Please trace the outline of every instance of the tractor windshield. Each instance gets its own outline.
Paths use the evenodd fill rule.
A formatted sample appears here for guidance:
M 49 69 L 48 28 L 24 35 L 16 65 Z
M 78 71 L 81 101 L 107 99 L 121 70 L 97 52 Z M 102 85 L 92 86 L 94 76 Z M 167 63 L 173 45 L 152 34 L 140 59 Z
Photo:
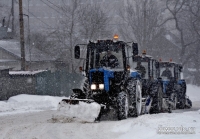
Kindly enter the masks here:
M 174 67 L 170 67 L 166 66 L 167 67 L 160 67 L 160 77 L 170 79 L 172 77 L 174 77 L 174 74 L 173 70 L 174 72 Z
M 132 65 L 134 69 L 138 71 L 141 75 L 142 78 L 144 79 L 148 79 L 148 62 L 143 62 L 137 61 L 139 62 L 133 62 L 133 65 Z
M 94 64 L 95 69 L 96 68 L 105 67 L 115 69 L 122 69 L 123 67 L 123 60 L 122 51 L 121 49 L 117 49 L 117 51 L 111 49 L 107 50 L 102 50 L 104 51 L 96 49 L 95 48 L 94 53 L 96 56 Z
M 87 59 L 88 64 L 86 65 L 88 66 L 87 69 L 99 68 L 103 68 L 118 69 L 116 70 L 121 69 L 119 70 L 123 69 L 124 71 L 125 67 L 124 66 L 126 61 L 125 60 L 125 47 L 124 43 L 120 42 L 114 42 L 111 40 L 99 40 L 97 43 L 93 43 L 91 42 L 88 44 Z

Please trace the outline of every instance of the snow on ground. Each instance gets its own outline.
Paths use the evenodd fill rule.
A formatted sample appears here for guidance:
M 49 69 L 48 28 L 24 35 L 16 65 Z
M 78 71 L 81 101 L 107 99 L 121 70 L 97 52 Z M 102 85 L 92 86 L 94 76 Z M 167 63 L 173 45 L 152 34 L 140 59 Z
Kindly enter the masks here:
M 62 121 L 67 119 L 66 118 L 66 117 L 71 119 L 71 117 L 76 117 L 76 120 L 88 122 L 94 122 L 95 120 L 98 116 L 100 112 L 101 107 L 98 103 L 94 102 L 90 103 L 82 102 L 80 101 L 78 105 L 73 105 L 67 104 L 63 101 L 59 103 L 58 109 L 58 113 L 52 117 L 56 120 Z
M 126 121 L 120 121 L 120 123 L 114 129 L 113 127 L 113 131 L 117 133 L 121 132 L 121 137 L 120 135 L 119 139 L 124 139 L 137 138 L 141 139 L 152 138 L 156 139 L 161 138 L 187 138 L 189 137 L 198 139 L 200 135 L 200 116 L 199 112 L 186 112 L 188 113 L 176 114 L 178 113 L 166 114 L 161 114 L 147 115 L 143 115 L 135 119 L 129 119 Z M 190 128 L 192 128 L 187 132 L 179 128 L 184 128 L 184 130 Z M 167 127 L 167 131 L 165 130 Z
M 189 95 L 189 99 L 190 98 L 192 102 L 199 101 L 200 101 L 200 87 L 198 87 L 194 85 L 187 85 L 187 92 L 186 93 L 188 97 Z
M 65 97 L 58 97 L 46 96 L 28 95 L 23 94 L 21 95 L 14 96 L 8 99 L 8 101 L 0 101 L 0 116 L 3 115 L 12 114 L 28 112 L 33 111 L 51 110 L 56 110 L 59 102 L 64 98 L 67 98 Z
M 117 121 L 102 121 L 99 123 L 86 123 L 73 121 L 61 122 L 56 122 L 51 120 L 52 116 L 58 111 L 54 111 L 57 107 L 58 102 L 63 98 L 60 97 L 40 96 L 24 95 L 19 95 L 11 98 L 6 102 L 0 102 L 0 139 L 8 139 L 6 138 L 15 139 L 68 139 L 66 138 L 75 139 L 86 139 L 90 138 L 95 139 L 131 139 L 135 138 L 140 139 L 153 138 L 157 139 L 160 138 L 164 139 L 167 138 L 180 138 L 185 139 L 190 138 L 199 139 L 200 133 L 200 88 L 192 85 L 187 85 L 187 94 L 193 102 L 195 109 L 174 110 L 172 114 L 166 113 L 155 114 L 149 115 L 143 115 L 136 118 L 128 118 L 127 120 Z M 13 115 L 8 115 L 8 110 L 10 114 L 15 114 Z M 31 112 L 36 110 L 40 112 Z M 16 114 L 16 112 L 20 112 L 20 114 Z

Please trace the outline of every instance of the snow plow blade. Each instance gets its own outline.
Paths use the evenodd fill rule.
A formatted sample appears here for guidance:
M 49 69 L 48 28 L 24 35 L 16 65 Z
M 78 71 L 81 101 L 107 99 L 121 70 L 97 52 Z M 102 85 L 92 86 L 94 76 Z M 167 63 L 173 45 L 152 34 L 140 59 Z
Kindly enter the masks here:
M 53 117 L 55 119 L 61 122 L 70 122 L 74 121 L 89 122 L 94 122 L 98 117 L 100 113 L 101 107 L 102 106 L 92 100 L 86 99 L 64 99 L 60 102 L 59 102 L 57 111 L 57 115 Z

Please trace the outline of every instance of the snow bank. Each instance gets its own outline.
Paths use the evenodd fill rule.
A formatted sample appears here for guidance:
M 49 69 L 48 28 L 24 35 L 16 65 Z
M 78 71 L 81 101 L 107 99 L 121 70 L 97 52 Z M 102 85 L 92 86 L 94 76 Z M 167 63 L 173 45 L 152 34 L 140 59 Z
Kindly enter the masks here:
M 178 113 L 164 113 L 148 115 L 142 115 L 138 117 L 133 119 L 131 118 L 127 120 L 119 121 L 119 122 L 112 130 L 112 132 L 118 133 L 122 133 L 119 137 L 119 139 L 139 138 L 140 139 L 152 138 L 157 139 L 179 138 L 185 139 L 190 138 L 199 139 L 200 133 L 200 110 L 194 110 L 192 111 L 184 112 L 186 110 L 183 110 Z M 200 87 L 194 86 L 196 85 L 189 85 L 191 84 L 187 85 L 187 95 L 192 101 L 193 102 L 200 102 Z M 168 129 L 187 129 L 192 128 L 194 132 L 177 132 L 169 133 L 169 131 L 165 131 L 166 127 Z M 162 133 L 160 132 L 158 131 L 162 131 Z
M 38 73 L 40 73 L 48 70 L 38 70 L 36 71 L 9 71 L 9 74 L 12 75 L 34 75 Z
M 75 118 L 77 120 L 75 121 L 90 122 L 94 122 L 95 120 L 98 116 L 100 112 L 101 107 L 98 103 L 94 102 L 90 103 L 82 102 L 80 100 L 79 104 L 73 105 L 68 104 L 62 101 L 58 107 L 58 113 L 53 117 L 57 120 L 63 122 L 63 120 L 67 119 L 71 119 Z
M 29 120 L 28 119 L 28 123 L 23 123 L 23 120 L 19 120 L 22 116 L 14 115 L 16 121 L 19 121 L 14 125 L 12 119 L 11 121 L 9 116 L 6 121 L 6 115 L 2 120 L 0 128 L 0 134 L 2 134 L 7 138 L 53 138 L 70 138 L 74 139 L 81 138 L 85 139 L 89 138 L 100 139 L 98 138 L 121 139 L 144 139 L 148 138 L 161 139 L 178 138 L 185 139 L 189 138 L 194 139 L 199 139 L 200 135 L 200 115 L 199 104 L 198 109 L 188 109 L 178 110 L 177 113 L 165 113 L 146 115 L 142 115 L 136 118 L 130 118 L 125 120 L 117 121 L 102 121 L 96 124 L 94 123 L 88 123 L 84 124 L 75 122 L 75 123 L 62 124 L 58 123 L 45 123 L 43 118 L 40 123 L 35 123 L 39 117 L 45 117 L 42 113 L 38 113 Z M 9 99 L 8 102 L 0 101 L 0 115 L 7 114 L 7 112 L 13 113 L 20 112 L 28 112 L 36 110 L 44 110 L 57 109 L 57 105 L 64 97 L 39 96 L 33 95 L 19 95 Z M 69 109 L 73 107 L 71 106 L 67 109 L 71 110 L 71 114 L 75 114 L 78 118 L 80 116 L 82 117 L 84 113 L 91 115 L 98 113 L 98 105 L 93 104 L 88 106 L 84 103 L 80 103 L 80 105 L 74 106 L 78 110 L 73 109 Z M 159 133 L 159 129 L 165 129 L 167 128 L 194 128 L 194 133 L 190 134 L 167 134 Z M 192 101 L 200 102 L 200 88 L 193 85 L 187 85 L 187 94 Z M 66 115 L 71 116 L 69 112 Z M 93 110 L 89 107 L 92 106 Z M 85 118 L 91 118 L 90 116 Z M 18 124 L 22 122 L 22 125 Z M 35 120 L 31 119 L 35 118 Z M 48 117 L 49 119 L 49 112 Z
M 199 111 L 193 111 L 193 112 L 173 113 L 170 114 L 166 113 L 161 114 L 143 115 L 136 118 L 131 118 L 127 120 L 120 121 L 112 130 L 112 132 L 119 133 L 121 133 L 121 136 L 119 136 L 119 139 L 126 139 L 137 138 L 141 139 L 152 138 L 156 139 L 161 138 L 183 138 L 181 139 L 191 138 L 198 139 L 200 135 L 200 115 Z M 195 130 L 188 131 L 190 132 L 178 131 L 177 129 L 177 132 L 169 133 L 169 129 L 173 129 L 174 128 L 178 128 L 178 129 L 182 128 L 189 129 L 187 128 L 192 128 Z M 168 131 L 165 131 L 166 128 L 168 128 Z
M 56 110 L 57 108 L 58 103 L 64 98 L 67 98 L 65 97 L 59 97 L 45 96 L 29 95 L 21 94 L 23 95 L 19 95 L 9 98 L 10 99 L 6 102 L 4 101 L 0 101 L 0 115 L 2 115 L 14 113 L 19 113 L 33 111 L 50 110 Z
M 188 97 L 189 95 L 189 99 L 190 98 L 192 102 L 199 101 L 200 101 L 200 87 L 194 85 L 188 84 L 187 87 L 187 92 L 186 93 Z

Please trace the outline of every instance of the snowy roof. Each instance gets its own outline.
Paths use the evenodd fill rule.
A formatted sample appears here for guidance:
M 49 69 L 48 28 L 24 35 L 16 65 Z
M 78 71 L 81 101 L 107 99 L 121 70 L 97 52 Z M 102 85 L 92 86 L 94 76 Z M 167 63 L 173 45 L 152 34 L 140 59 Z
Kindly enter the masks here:
M 48 70 L 39 70 L 37 71 L 9 71 L 9 74 L 12 75 L 34 75 Z
M 0 66 L 0 70 L 6 70 L 13 69 L 5 66 L 4 66 Z
M 145 57 L 152 58 L 153 58 L 153 57 L 149 55 L 145 55 Z
M 188 68 L 188 71 L 195 72 L 198 70 L 194 68 Z
M 16 62 L 16 60 L 10 59 L 0 59 L 0 63 L 3 62 L 3 63 L 6 62 Z
M 140 54 L 138 55 L 136 55 L 136 57 L 140 57 L 145 58 L 146 57 L 152 59 L 150 58 L 154 58 L 152 56 L 148 55 L 144 54 L 146 55 Z
M 158 61 L 161 63 L 169 63 L 178 64 L 178 63 L 170 61 Z
M 28 46 L 25 46 L 25 55 L 26 61 L 30 61 L 30 57 L 31 59 L 31 61 L 53 61 L 56 59 L 52 57 L 36 48 L 31 48 L 31 49 L 30 53 L 29 50 Z M 21 58 L 21 54 L 20 43 L 18 41 L 12 40 L 6 41 L 8 40 L 0 40 L 0 49 L 2 49 L 19 58 L 19 59 Z M 30 56 L 31 53 L 31 58 Z

